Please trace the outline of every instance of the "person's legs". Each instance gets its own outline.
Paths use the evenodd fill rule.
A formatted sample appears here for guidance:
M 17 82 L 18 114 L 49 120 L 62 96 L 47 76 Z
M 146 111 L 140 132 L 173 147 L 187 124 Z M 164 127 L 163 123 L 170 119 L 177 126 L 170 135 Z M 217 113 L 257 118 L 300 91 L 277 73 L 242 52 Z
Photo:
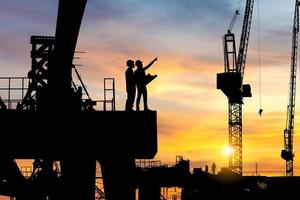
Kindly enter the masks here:
M 133 111 L 133 106 L 135 98 L 136 89 L 134 88 L 132 88 L 128 93 L 127 99 L 128 98 L 126 103 L 126 107 L 127 107 L 129 111 Z
M 133 88 L 130 95 L 130 102 L 129 107 L 130 105 L 131 110 L 133 110 L 135 97 L 136 93 L 136 88 Z
M 141 87 L 138 87 L 137 89 L 138 93 L 136 101 L 136 110 L 139 111 L 139 105 L 142 93 Z
M 132 111 L 132 92 L 129 90 L 127 90 L 127 97 L 125 109 L 127 111 Z
M 150 109 L 148 109 L 147 100 L 147 89 L 145 85 L 142 89 L 143 96 L 144 106 L 144 110 L 146 111 Z
M 130 105 L 129 107 L 130 103 L 129 94 L 127 94 L 127 98 L 125 107 L 125 111 L 130 111 Z

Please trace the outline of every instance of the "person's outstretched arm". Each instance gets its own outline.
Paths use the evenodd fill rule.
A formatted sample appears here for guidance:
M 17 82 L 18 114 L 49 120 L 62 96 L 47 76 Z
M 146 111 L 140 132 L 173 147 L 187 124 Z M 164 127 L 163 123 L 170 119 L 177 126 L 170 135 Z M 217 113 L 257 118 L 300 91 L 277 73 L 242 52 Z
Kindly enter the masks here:
M 152 61 L 145 67 L 144 66 L 144 70 L 146 70 L 151 67 L 154 62 L 157 61 L 157 57 Z

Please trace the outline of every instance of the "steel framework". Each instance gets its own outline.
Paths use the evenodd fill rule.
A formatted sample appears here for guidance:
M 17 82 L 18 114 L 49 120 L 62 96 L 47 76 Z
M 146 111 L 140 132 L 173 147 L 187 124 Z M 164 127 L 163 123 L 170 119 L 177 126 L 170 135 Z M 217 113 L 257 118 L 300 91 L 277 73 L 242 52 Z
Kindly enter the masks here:
M 254 0 L 247 0 L 246 5 L 243 24 L 238 55 L 236 55 L 235 35 L 229 30 L 227 34 L 223 37 L 224 55 L 224 60 L 225 72 L 217 75 L 217 89 L 221 89 L 228 98 L 228 114 L 229 136 L 229 144 L 232 151 L 229 157 L 229 169 L 234 172 L 238 174 L 242 174 L 243 169 L 242 162 L 242 112 L 243 98 L 252 96 L 251 92 L 251 88 L 249 84 L 243 84 L 243 80 L 245 68 L 248 47 L 254 2 Z
M 281 151 L 281 156 L 286 162 L 286 176 L 293 176 L 293 161 L 294 157 L 293 146 L 294 124 L 295 109 L 296 93 L 296 86 L 297 64 L 297 58 L 298 46 L 299 24 L 299 7 L 300 3 L 299 0 L 296 0 L 295 9 L 293 29 L 292 48 L 290 76 L 289 99 L 287 109 L 286 127 L 284 131 L 284 150 Z

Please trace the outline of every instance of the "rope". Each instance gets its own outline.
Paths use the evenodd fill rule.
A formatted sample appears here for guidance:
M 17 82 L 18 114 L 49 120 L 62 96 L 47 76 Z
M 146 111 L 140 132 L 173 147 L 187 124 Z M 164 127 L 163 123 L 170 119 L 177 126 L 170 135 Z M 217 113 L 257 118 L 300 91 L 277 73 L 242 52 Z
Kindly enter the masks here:
M 263 111 L 262 106 L 262 95 L 261 78 L 261 41 L 260 24 L 260 4 L 259 0 L 257 0 L 258 8 L 258 58 L 259 74 L 259 113 L 261 117 Z

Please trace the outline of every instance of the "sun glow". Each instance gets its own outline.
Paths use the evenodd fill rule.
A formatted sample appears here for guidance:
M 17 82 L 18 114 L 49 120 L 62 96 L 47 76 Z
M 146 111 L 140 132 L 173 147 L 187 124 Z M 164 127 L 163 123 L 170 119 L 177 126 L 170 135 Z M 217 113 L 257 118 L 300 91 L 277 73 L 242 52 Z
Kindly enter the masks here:
M 233 150 L 233 148 L 231 146 L 227 145 L 223 148 L 223 154 L 229 157 L 231 154 L 232 156 Z

